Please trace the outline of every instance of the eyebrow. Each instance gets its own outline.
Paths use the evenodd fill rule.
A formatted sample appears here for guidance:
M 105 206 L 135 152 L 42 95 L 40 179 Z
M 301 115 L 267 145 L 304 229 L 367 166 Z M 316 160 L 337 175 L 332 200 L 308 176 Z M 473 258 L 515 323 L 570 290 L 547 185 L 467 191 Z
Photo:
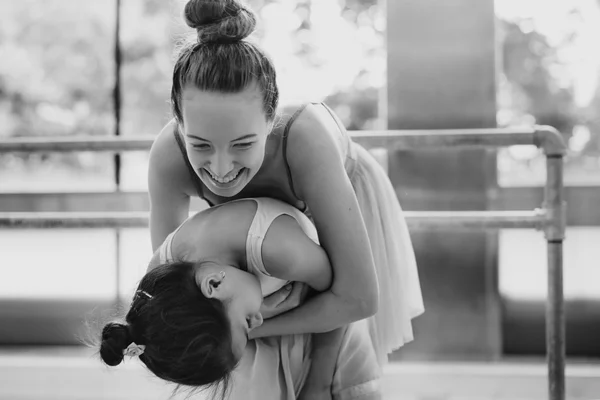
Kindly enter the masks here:
M 240 137 L 233 140 L 230 142 L 235 142 L 250 139 L 255 138 L 257 135 L 253 133 L 252 133 Z M 194 135 L 190 134 L 186 134 L 187 137 L 198 140 L 206 142 L 210 142 L 210 141 L 201 137 Z

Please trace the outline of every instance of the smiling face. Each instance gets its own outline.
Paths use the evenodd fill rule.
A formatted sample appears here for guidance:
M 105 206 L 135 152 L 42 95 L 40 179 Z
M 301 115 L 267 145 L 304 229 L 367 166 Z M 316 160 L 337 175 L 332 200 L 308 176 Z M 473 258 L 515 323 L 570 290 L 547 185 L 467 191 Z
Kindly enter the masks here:
M 196 173 L 209 190 L 221 197 L 232 197 L 239 193 L 257 173 L 262 165 L 265 154 L 266 139 L 272 127 L 263 110 L 262 92 L 254 85 L 249 85 L 246 89 L 238 93 L 224 93 L 204 91 L 189 86 L 184 89 L 182 101 L 183 121 L 183 130 L 188 158 Z
M 261 325 L 263 321 L 260 309 L 263 300 L 260 283 L 254 275 L 240 270 L 232 266 L 214 263 L 205 264 L 197 269 L 195 275 L 196 282 L 205 297 L 218 299 L 224 304 L 231 327 L 232 345 L 232 350 L 237 359 L 241 359 L 248 340 L 248 335 L 251 330 Z

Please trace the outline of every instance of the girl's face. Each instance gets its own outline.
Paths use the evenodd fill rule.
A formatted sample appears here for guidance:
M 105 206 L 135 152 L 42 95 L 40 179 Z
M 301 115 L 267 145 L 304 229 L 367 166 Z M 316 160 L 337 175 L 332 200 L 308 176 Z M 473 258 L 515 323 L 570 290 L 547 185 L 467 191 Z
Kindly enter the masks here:
M 248 340 L 248 335 L 251 330 L 261 325 L 263 321 L 260 309 L 263 298 L 260 283 L 254 275 L 228 265 L 212 263 L 196 269 L 195 279 L 203 294 L 208 298 L 215 298 L 223 302 L 230 321 L 232 340 L 232 350 L 237 359 L 241 358 Z
M 204 91 L 189 86 L 184 89 L 182 99 L 183 129 L 188 158 L 196 173 L 209 190 L 218 196 L 231 197 L 239 193 L 258 172 L 263 162 L 265 154 L 266 139 L 272 127 L 272 123 L 268 121 L 263 110 L 262 92 L 254 85 L 249 85 L 244 91 L 237 93 L 224 93 Z

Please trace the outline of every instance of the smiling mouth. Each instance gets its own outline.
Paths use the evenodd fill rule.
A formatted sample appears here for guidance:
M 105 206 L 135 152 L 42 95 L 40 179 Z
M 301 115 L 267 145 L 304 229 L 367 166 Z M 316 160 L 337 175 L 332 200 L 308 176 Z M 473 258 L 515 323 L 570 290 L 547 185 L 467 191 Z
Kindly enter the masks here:
M 210 177 L 216 184 L 220 185 L 224 185 L 232 183 L 240 177 L 241 173 L 245 168 L 242 168 L 238 170 L 234 175 L 230 174 L 224 178 L 219 178 L 215 175 L 209 170 L 205 168 L 204 170 L 205 170 Z

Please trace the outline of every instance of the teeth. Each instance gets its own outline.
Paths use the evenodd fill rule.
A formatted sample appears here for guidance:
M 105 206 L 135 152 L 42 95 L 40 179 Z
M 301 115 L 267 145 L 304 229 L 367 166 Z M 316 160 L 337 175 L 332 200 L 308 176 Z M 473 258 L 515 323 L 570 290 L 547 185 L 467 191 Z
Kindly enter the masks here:
M 224 179 L 219 178 L 210 171 L 211 170 L 205 169 L 209 174 L 212 178 L 214 180 L 219 183 L 224 184 L 228 183 L 234 180 L 239 175 L 242 170 L 243 169 L 239 169 L 234 176 L 231 176 L 223 178 Z

